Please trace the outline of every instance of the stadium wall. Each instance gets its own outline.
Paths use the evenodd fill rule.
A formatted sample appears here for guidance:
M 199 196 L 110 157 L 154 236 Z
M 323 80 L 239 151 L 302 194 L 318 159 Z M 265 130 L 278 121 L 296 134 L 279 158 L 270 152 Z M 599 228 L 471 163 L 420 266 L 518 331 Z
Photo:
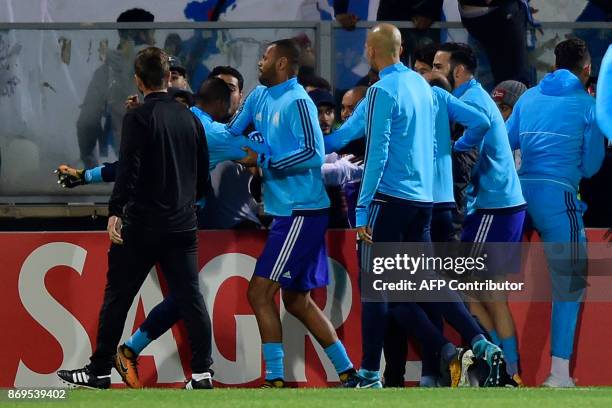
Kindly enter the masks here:
M 37 387 L 60 386 L 54 371 L 62 368 L 75 368 L 85 364 L 95 342 L 97 318 L 104 290 L 108 241 L 106 233 L 41 233 L 0 233 L 0 254 L 3 270 L 0 276 L 0 350 L 0 387 Z M 265 233 L 238 231 L 201 231 L 199 260 L 203 296 L 212 315 L 214 335 L 213 355 L 216 382 L 220 386 L 257 386 L 262 374 L 261 345 L 256 322 L 246 298 L 247 285 L 258 255 L 265 244 Z M 327 290 L 316 290 L 315 297 L 337 329 L 353 361 L 359 362 L 361 348 L 360 311 L 354 231 L 333 230 L 328 232 L 328 251 L 333 277 Z M 612 303 L 595 302 L 585 304 L 579 326 L 574 374 L 579 385 L 612 385 L 612 366 L 600 362 L 612 360 L 612 349 L 608 346 L 612 333 Z M 287 379 L 301 387 L 317 387 L 336 382 L 338 378 L 323 351 L 294 318 L 280 308 L 283 321 Z M 540 384 L 548 374 L 550 305 L 546 303 L 517 303 L 511 305 L 517 326 L 524 379 L 528 385 Z M 180 323 L 142 352 L 140 374 L 147 386 L 181 386 L 184 379 L 189 377 L 189 349 L 184 328 Z M 167 287 L 157 273 L 151 273 L 129 311 L 123 339 L 127 338 L 144 319 L 145 315 L 162 299 Z M 412 384 L 419 379 L 420 363 L 415 347 L 411 347 L 407 365 L 407 381 Z M 592 230 L 588 232 L 590 242 L 602 241 L 603 230 Z M 449 337 L 458 341 L 458 335 L 448 328 Z M 117 374 L 113 373 L 113 384 L 122 384 Z

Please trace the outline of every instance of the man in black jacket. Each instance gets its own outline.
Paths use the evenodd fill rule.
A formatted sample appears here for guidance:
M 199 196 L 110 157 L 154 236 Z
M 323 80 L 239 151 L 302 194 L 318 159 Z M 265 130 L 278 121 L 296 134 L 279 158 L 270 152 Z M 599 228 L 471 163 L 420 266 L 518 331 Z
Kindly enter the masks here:
M 108 388 L 110 384 L 110 372 L 128 311 L 150 269 L 158 262 L 170 288 L 176 299 L 188 332 L 192 353 L 192 377 L 185 388 L 212 388 L 211 329 L 210 319 L 199 288 L 198 274 L 195 200 L 203 196 L 209 184 L 208 164 L 208 151 L 202 125 L 184 106 L 167 95 L 167 84 L 170 77 L 168 56 L 158 48 L 150 47 L 139 52 L 134 63 L 137 85 L 145 96 L 143 104 L 127 112 L 123 120 L 120 156 L 115 184 L 109 204 L 108 231 L 112 244 L 108 254 L 108 272 L 103 304 L 100 313 L 96 349 L 90 359 L 90 364 L 81 369 L 59 371 L 58 375 L 62 381 L 70 385 L 91 388 Z

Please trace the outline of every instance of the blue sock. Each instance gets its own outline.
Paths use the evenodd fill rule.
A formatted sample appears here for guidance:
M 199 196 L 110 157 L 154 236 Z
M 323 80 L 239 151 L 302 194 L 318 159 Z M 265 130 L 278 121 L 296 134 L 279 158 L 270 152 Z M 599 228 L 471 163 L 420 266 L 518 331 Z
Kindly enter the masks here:
M 518 373 L 518 363 L 519 357 L 518 352 L 518 348 L 516 336 L 512 336 L 501 340 L 501 345 L 506 363 L 506 370 L 509 375 L 513 375 Z
M 124 344 L 131 349 L 135 354 L 139 355 L 146 346 L 151 343 L 152 340 L 148 337 L 147 333 L 138 329 Z
M 506 362 L 515 362 L 519 361 L 518 348 L 516 336 L 512 336 L 501 340 L 501 345 L 504 355 Z
M 267 380 L 284 379 L 284 368 L 283 364 L 284 354 L 282 343 L 263 343 L 262 348 L 265 364 L 265 379 Z
M 338 374 L 342 373 L 354 367 L 348 356 L 345 348 L 340 340 L 336 341 L 336 342 L 324 349 L 328 357 L 331 361 L 335 368 Z
M 495 329 L 488 331 L 493 343 L 499 346 L 501 343 L 501 341 Z
M 380 375 L 379 371 L 372 371 L 361 368 L 358 372 L 358 375 L 364 378 L 372 380 L 378 380 L 380 379 Z

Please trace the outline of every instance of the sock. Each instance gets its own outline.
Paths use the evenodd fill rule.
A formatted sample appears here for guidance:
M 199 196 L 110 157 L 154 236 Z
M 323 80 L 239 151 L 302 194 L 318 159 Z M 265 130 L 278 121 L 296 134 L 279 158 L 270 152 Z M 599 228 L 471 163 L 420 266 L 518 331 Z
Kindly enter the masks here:
M 265 379 L 267 380 L 284 379 L 284 368 L 283 364 L 284 354 L 282 343 L 263 343 L 262 347 L 265 364 Z
M 338 374 L 342 373 L 354 367 L 348 356 L 345 348 L 340 340 L 339 340 L 334 343 L 326 348 L 325 347 L 325 351 L 328 357 L 331 361 L 335 368 Z
M 138 329 L 124 344 L 131 349 L 138 356 L 146 346 L 151 343 L 152 340 L 148 337 L 147 333 Z
M 491 338 L 493 343 L 499 346 L 501 343 L 501 341 L 495 329 L 492 330 L 487 333 L 489 334 Z
M 551 372 L 555 377 L 560 378 L 570 378 L 569 369 L 569 359 L 564 359 L 556 356 L 552 356 Z
M 358 375 L 364 378 L 372 380 L 378 380 L 380 379 L 380 375 L 379 371 L 374 371 L 366 370 L 362 368 L 358 371 Z
M 501 345 L 506 363 L 506 369 L 507 373 L 511 376 L 518 373 L 518 363 L 519 357 L 518 352 L 518 348 L 516 336 L 512 336 L 501 340 Z
M 419 385 L 421 387 L 437 387 L 437 377 L 435 376 L 422 376 L 420 380 Z
M 192 379 L 195 381 L 201 381 L 205 379 L 211 379 L 212 377 L 210 373 L 208 372 L 204 372 L 206 373 L 193 373 L 192 375 Z
M 447 362 L 451 361 L 453 357 L 457 354 L 457 350 L 455 346 L 451 343 L 447 343 L 442 349 L 441 352 L 441 356 L 444 361 Z

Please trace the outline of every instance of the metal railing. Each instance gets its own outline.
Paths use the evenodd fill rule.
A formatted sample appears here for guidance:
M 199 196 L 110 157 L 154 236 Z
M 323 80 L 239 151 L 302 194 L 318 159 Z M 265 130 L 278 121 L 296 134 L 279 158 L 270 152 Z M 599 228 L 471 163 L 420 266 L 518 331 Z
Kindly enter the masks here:
M 194 68 L 202 70 L 201 76 L 214 65 L 224 64 L 237 65 L 245 76 L 245 92 L 256 84 L 256 63 L 267 42 L 284 36 L 306 33 L 312 42 L 316 58 L 316 73 L 330 81 L 334 88 L 340 89 L 347 70 L 339 61 L 363 61 L 363 42 L 366 30 L 377 22 L 358 22 L 354 31 L 349 33 L 334 21 L 303 22 L 251 22 L 108 23 L 0 23 L 0 153 L 2 157 L 0 172 L 0 217 L 30 216 L 38 212 L 32 208 L 44 208 L 45 216 L 54 216 L 51 208 L 57 208 L 56 214 L 64 215 L 83 210 L 99 213 L 110 192 L 110 186 L 87 186 L 68 191 L 55 186 L 51 170 L 62 161 L 78 165 L 79 155 L 76 131 L 76 122 L 93 74 L 117 47 L 117 30 L 154 30 L 158 46 L 163 46 L 170 33 L 178 34 L 186 58 L 193 57 L 193 49 L 203 47 Z M 612 43 L 612 23 L 550 23 L 541 24 L 542 33 L 530 51 L 534 58 L 537 75 L 541 75 L 550 63 L 553 41 L 563 39 L 565 35 L 579 31 L 589 34 L 601 43 Z M 459 22 L 442 22 L 433 24 L 432 29 L 447 36 L 468 38 Z M 349 56 L 339 37 L 348 38 L 355 44 Z M 112 132 L 108 114 L 101 120 L 107 134 Z M 409 22 L 393 22 L 400 28 L 410 29 L 415 27 Z M 9 166 L 23 167 L 21 173 Z M 595 61 L 602 56 L 595 53 Z M 26 170 L 38 167 L 38 171 Z

